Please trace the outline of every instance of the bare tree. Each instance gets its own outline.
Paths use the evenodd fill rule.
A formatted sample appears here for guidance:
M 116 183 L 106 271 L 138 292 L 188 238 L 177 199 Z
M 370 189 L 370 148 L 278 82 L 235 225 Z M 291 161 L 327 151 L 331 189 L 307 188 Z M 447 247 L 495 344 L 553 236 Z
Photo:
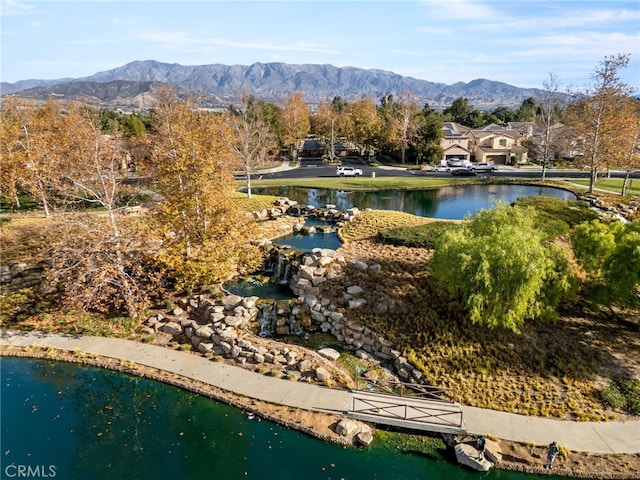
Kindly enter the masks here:
M 275 146 L 275 140 L 270 133 L 268 124 L 263 119 L 260 111 L 253 104 L 248 97 L 244 97 L 244 103 L 240 110 L 232 109 L 228 111 L 227 117 L 233 131 L 235 137 L 232 144 L 233 149 L 241 163 L 247 178 L 247 196 L 251 199 L 251 175 L 257 167 L 267 161 L 269 153 Z
M 591 75 L 592 83 L 582 91 L 573 92 L 577 99 L 570 107 L 571 121 L 575 136 L 581 140 L 583 153 L 589 162 L 590 176 L 589 193 L 593 192 L 599 170 L 610 168 L 607 153 L 612 150 L 622 131 L 621 117 L 619 113 L 627 98 L 632 92 L 631 87 L 621 81 L 618 75 L 619 70 L 626 67 L 629 61 L 629 54 L 617 54 L 605 57 Z
M 539 135 L 534 137 L 534 144 L 542 158 L 542 180 L 545 180 L 547 166 L 550 159 L 552 148 L 554 141 L 554 127 L 556 123 L 558 112 L 564 103 L 559 93 L 561 83 L 556 74 L 550 71 L 548 79 L 543 82 L 543 89 L 537 99 L 539 107 L 539 112 L 537 119 Z
M 121 213 L 128 207 L 124 198 L 133 196 L 125 194 L 120 167 L 122 155 L 117 138 L 100 134 L 97 115 L 82 104 L 73 104 L 66 107 L 64 117 L 65 130 L 58 130 L 59 139 L 65 147 L 63 155 L 66 160 L 58 172 L 63 180 L 59 193 L 59 200 L 66 213 L 59 218 L 62 228 L 58 240 L 51 245 L 50 264 L 45 277 L 48 285 L 61 291 L 65 303 L 75 308 L 100 310 L 106 312 L 121 311 L 132 317 L 143 315 L 148 303 L 149 284 L 159 282 L 159 276 L 152 280 L 152 270 L 144 260 L 145 255 L 136 226 L 128 223 Z
M 626 129 L 627 133 L 622 139 L 621 146 L 624 159 L 623 163 L 625 171 L 625 175 L 622 186 L 621 195 L 625 196 L 627 192 L 627 187 L 630 180 L 630 175 L 633 170 L 640 168 L 640 100 L 635 98 L 629 97 L 623 115 L 627 118 L 625 131 Z

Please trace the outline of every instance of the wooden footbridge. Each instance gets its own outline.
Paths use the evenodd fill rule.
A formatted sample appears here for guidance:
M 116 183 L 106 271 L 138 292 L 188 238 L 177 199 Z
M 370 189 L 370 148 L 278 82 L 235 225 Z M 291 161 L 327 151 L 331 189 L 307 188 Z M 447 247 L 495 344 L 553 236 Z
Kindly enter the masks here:
M 460 404 L 443 399 L 445 391 L 434 387 L 396 382 L 382 382 L 378 380 L 365 379 L 365 390 L 353 390 L 350 408 L 347 414 L 349 417 L 373 423 L 407 429 L 432 432 L 456 434 L 463 434 L 467 433 L 464 426 L 463 413 Z

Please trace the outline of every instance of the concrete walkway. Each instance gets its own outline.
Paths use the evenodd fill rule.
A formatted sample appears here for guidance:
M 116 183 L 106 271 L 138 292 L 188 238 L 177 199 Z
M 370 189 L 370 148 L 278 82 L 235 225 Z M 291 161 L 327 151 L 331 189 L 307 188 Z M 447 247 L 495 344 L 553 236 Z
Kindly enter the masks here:
M 0 348 L 8 346 L 28 347 L 36 345 L 70 351 L 78 350 L 87 353 L 124 360 L 174 373 L 249 397 L 298 408 L 342 414 L 348 412 L 352 399 L 352 392 L 285 380 L 254 373 L 240 367 L 231 366 L 221 362 L 213 362 L 203 357 L 159 346 L 112 338 L 18 332 L 1 330 L 0 335 Z M 618 422 L 572 422 L 527 416 L 463 406 L 464 424 L 469 433 L 487 435 L 506 440 L 543 445 L 556 441 L 570 450 L 608 454 L 640 453 L 640 421 Z

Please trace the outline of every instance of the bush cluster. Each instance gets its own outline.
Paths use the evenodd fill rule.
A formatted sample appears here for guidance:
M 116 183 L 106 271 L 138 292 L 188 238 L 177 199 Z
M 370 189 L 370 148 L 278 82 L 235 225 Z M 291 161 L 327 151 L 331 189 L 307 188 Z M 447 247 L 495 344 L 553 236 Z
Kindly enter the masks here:
M 601 389 L 600 394 L 604 403 L 617 410 L 624 411 L 632 415 L 640 415 L 640 379 L 620 379 Z

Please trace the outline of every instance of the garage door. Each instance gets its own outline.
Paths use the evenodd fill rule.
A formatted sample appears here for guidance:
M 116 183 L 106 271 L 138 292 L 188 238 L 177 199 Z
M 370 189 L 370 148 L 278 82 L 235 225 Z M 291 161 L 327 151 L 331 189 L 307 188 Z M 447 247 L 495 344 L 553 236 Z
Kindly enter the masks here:
M 504 164 L 506 163 L 507 155 L 487 155 L 486 159 L 488 163 L 499 164 Z

